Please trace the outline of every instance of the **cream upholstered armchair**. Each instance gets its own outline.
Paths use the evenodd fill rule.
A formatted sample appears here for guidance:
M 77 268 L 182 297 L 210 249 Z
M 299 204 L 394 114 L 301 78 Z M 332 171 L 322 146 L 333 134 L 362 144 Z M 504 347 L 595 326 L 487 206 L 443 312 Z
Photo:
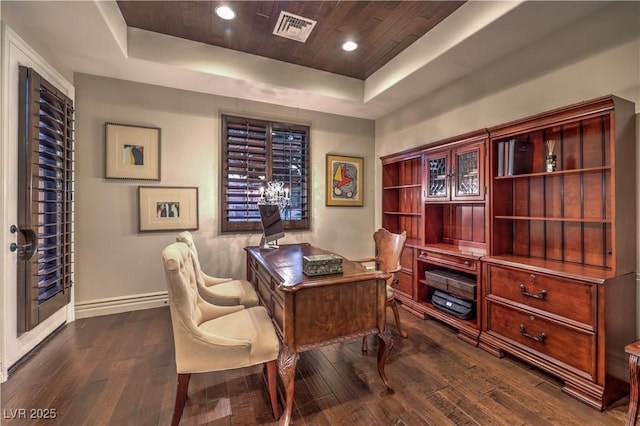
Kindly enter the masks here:
M 188 231 L 183 231 L 176 237 L 176 241 L 185 243 L 192 252 L 195 259 L 197 260 L 196 271 L 200 277 L 198 281 L 198 289 L 202 297 L 210 303 L 226 306 L 233 305 L 243 305 L 246 307 L 259 306 L 258 295 L 249 281 L 229 278 L 218 278 L 209 276 L 201 269 L 198 257 L 197 249 L 194 242 L 192 234 Z
M 210 304 L 201 298 L 197 289 L 193 252 L 183 243 L 176 242 L 165 248 L 162 253 L 168 291 L 175 349 L 175 358 L 178 377 L 175 405 L 171 425 L 178 425 L 186 402 L 189 379 L 192 373 L 196 373 L 234 369 L 266 363 L 270 400 L 274 416 L 277 420 L 280 415 L 276 392 L 276 361 L 279 351 L 279 341 L 269 315 L 264 307 L 218 306 Z

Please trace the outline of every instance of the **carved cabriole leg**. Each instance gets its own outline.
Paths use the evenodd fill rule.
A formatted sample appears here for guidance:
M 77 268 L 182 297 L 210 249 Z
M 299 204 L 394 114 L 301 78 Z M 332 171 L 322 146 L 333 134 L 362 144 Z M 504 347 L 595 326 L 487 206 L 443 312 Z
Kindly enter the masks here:
M 299 354 L 295 352 L 292 353 L 287 346 L 283 344 L 279 355 L 278 362 L 279 373 L 285 389 L 285 409 L 280 419 L 279 424 L 281 426 L 287 426 L 290 424 L 293 405 L 294 390 L 296 366 L 299 358 Z
M 188 386 L 191 374 L 187 373 L 185 374 L 178 374 L 178 379 L 177 383 L 176 396 L 173 415 L 171 423 L 172 426 L 176 426 L 179 425 L 186 401 L 187 395 Z
M 386 360 L 393 346 L 393 339 L 391 333 L 385 329 L 385 331 L 378 334 L 379 340 L 379 344 L 377 361 L 379 374 L 387 388 L 388 392 L 394 392 L 390 383 L 387 378 L 384 370 L 385 366 Z
M 626 426 L 633 426 L 636 424 L 638 413 L 638 408 L 640 397 L 638 386 L 640 385 L 640 369 L 638 366 L 639 356 L 637 355 L 630 354 L 629 359 L 630 381 L 630 388 L 629 407 L 626 422 Z

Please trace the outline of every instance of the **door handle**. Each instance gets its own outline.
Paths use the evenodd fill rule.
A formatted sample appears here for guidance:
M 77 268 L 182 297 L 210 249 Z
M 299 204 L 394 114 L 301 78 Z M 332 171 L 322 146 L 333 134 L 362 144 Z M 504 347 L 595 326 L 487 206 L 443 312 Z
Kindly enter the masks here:
M 10 227 L 10 233 L 20 233 L 25 240 L 25 244 L 20 244 L 15 242 L 10 244 L 10 251 L 14 252 L 17 251 L 18 253 L 18 257 L 20 260 L 27 261 L 33 257 L 37 251 L 37 246 L 35 243 L 36 239 L 36 235 L 34 231 L 30 229 L 28 230 L 20 230 L 15 224 Z

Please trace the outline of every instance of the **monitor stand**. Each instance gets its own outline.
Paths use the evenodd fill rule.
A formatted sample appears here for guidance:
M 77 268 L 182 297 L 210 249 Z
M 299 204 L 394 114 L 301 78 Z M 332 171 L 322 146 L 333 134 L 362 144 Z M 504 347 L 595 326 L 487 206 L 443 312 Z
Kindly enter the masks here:
M 260 248 L 263 249 L 275 249 L 280 247 L 277 245 L 277 241 L 275 242 L 266 242 L 265 239 L 264 234 L 261 238 L 260 243 Z

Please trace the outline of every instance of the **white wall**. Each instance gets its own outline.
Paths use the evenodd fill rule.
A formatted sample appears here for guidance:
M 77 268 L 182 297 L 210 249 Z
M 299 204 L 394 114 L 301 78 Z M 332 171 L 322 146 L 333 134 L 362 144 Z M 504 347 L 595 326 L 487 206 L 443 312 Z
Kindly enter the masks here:
M 538 42 L 438 91 L 376 121 L 376 157 L 405 149 L 426 144 L 470 131 L 495 125 L 563 106 L 609 94 L 613 94 L 635 102 L 637 114 L 640 110 L 640 2 L 620 2 L 607 7 L 596 14 L 561 30 Z M 562 56 L 551 57 L 547 54 L 549 45 L 559 43 L 566 46 Z M 376 162 L 376 205 L 380 205 L 381 166 Z M 636 142 L 640 141 L 640 115 L 636 114 Z M 636 174 L 636 188 L 640 190 L 640 163 L 637 159 Z M 381 223 L 381 213 L 379 208 L 376 212 L 376 223 Z M 640 148 L 635 151 L 640 159 Z
M 203 269 L 211 275 L 245 277 L 245 246 L 259 244 L 259 233 L 223 235 L 219 233 L 220 113 L 228 113 L 307 124 L 311 125 L 312 228 L 309 232 L 290 232 L 280 243 L 307 242 L 351 258 L 367 257 L 373 254 L 374 210 L 374 168 L 378 160 L 374 155 L 374 123 L 370 121 L 197 93 L 76 73 L 76 308 L 79 317 L 133 308 L 136 302 L 142 308 L 162 303 L 165 284 L 160 254 L 162 249 L 173 241 L 177 232 L 137 233 L 137 189 L 138 185 L 177 186 L 197 186 L 199 190 L 199 231 L 193 231 Z M 104 122 L 155 126 L 161 128 L 161 182 L 108 180 L 103 178 L 104 142 Z M 365 179 L 364 208 L 325 207 L 325 157 L 328 152 L 365 157 Z

